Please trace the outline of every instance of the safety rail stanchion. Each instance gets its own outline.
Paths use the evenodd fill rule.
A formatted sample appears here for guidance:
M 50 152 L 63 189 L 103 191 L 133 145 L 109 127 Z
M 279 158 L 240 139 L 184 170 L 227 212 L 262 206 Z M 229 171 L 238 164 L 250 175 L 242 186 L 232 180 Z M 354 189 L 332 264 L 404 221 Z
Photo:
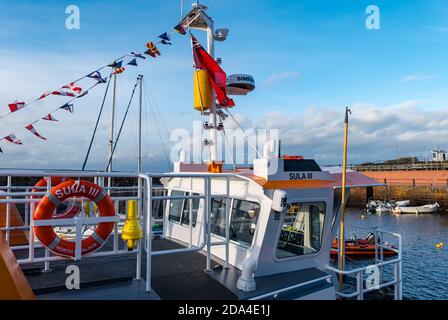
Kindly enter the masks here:
M 151 280 L 152 268 L 152 200 L 153 196 L 152 193 L 153 183 L 152 178 L 147 176 L 145 177 L 148 189 L 147 211 L 146 228 L 147 255 L 146 264 L 147 262 L 146 271 L 146 292 L 151 292 L 152 288 L 151 289 L 152 278 Z
M 51 178 L 51 176 L 46 176 L 48 177 L 45 177 L 47 181 L 47 193 L 49 193 L 52 187 Z M 51 271 L 50 267 L 50 263 L 49 261 L 45 261 L 44 264 L 44 272 L 49 272 Z M 50 253 L 48 249 L 46 248 L 44 248 L 45 252 L 45 258 L 48 259 L 50 255 Z
M 118 222 L 114 224 L 114 231 L 113 248 L 114 252 L 118 252 L 119 250 L 119 222 Z M 117 200 L 118 201 L 114 201 L 114 209 L 117 216 L 119 215 L 119 201 Z
M 5 225 L 7 229 L 6 230 L 6 241 L 9 242 L 10 242 L 10 229 L 9 231 L 10 225 L 10 221 L 11 207 L 9 201 L 6 205 L 6 221 Z M 7 178 L 7 193 L 9 194 L 11 192 L 12 178 L 13 177 L 9 176 Z M 12 198 L 8 196 L 9 197 L 5 197 L 9 200 Z
M 363 286 L 363 275 L 361 271 L 357 273 L 357 283 L 358 295 L 358 300 L 362 300 L 364 299 Z
M 226 218 L 225 225 L 225 235 L 226 239 L 225 254 L 225 268 L 229 270 L 229 253 L 230 233 L 230 212 L 231 208 L 230 195 L 230 177 L 226 177 L 226 196 L 227 194 L 226 203 L 226 215 L 225 220 Z
M 207 183 L 207 189 L 206 193 L 207 209 L 206 214 L 208 218 L 207 219 L 207 223 L 206 227 L 207 233 L 207 264 L 206 269 L 207 271 L 211 271 L 211 208 L 212 210 L 211 203 L 211 195 L 212 191 L 211 186 L 211 180 L 209 176 L 208 175 L 206 179 Z
M 140 223 L 142 215 L 142 206 L 143 198 L 142 191 L 141 187 L 142 187 L 141 183 L 141 179 L 139 176 L 137 179 L 138 190 L 137 191 L 137 196 L 139 199 L 137 205 L 137 220 Z M 137 242 L 137 253 L 136 274 L 136 280 L 140 280 L 141 278 L 141 270 L 142 250 L 142 245 L 141 240 L 140 238 Z
M 28 227 L 29 225 L 29 221 L 30 207 L 30 203 L 26 203 L 24 207 L 25 212 L 24 213 L 24 227 Z M 30 190 L 29 188 L 25 188 L 25 193 L 27 193 L 28 194 Z

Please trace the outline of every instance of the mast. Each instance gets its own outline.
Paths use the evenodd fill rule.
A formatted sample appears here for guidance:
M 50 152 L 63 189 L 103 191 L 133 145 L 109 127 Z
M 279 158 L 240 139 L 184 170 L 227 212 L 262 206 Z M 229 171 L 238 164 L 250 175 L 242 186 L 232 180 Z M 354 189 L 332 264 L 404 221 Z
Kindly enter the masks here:
M 211 142 L 210 147 L 210 161 L 217 161 L 218 156 L 217 151 L 217 122 L 216 105 L 216 101 L 215 92 L 216 91 L 212 90 L 212 102 L 210 110 L 210 135 Z M 210 56 L 214 59 L 214 24 L 212 20 L 208 18 L 207 25 L 208 25 L 207 32 L 207 50 Z

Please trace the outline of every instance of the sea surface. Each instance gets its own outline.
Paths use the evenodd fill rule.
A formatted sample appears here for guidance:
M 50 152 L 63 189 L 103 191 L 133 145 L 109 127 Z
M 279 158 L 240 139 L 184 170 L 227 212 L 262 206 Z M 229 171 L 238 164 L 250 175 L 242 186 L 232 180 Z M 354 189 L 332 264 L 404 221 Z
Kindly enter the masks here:
M 349 209 L 346 216 L 346 238 L 351 237 L 354 230 L 358 238 L 364 237 L 370 232 L 369 228 L 377 228 L 392 232 L 398 233 L 402 235 L 402 254 L 403 296 L 408 299 L 431 300 L 448 300 L 448 214 L 420 215 L 408 215 L 396 216 L 388 214 L 378 215 L 368 215 L 364 213 L 365 218 L 362 218 L 362 210 L 357 210 Z M 365 262 L 349 262 L 346 264 L 352 267 Z M 436 244 L 444 242 L 444 246 L 441 250 L 436 248 Z

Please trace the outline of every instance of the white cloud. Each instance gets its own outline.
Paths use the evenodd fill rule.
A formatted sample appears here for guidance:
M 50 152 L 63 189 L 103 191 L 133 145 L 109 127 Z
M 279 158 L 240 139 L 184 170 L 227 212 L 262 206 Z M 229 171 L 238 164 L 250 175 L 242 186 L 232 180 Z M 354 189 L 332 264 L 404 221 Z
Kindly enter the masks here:
M 421 158 L 427 155 L 435 141 L 442 146 L 448 146 L 448 110 L 424 110 L 425 102 L 421 101 L 406 101 L 401 103 L 385 106 L 380 106 L 363 103 L 352 104 L 352 113 L 350 120 L 349 147 L 349 162 L 355 163 L 384 160 L 395 158 L 397 145 L 401 156 L 415 156 Z M 343 125 L 344 111 L 331 108 L 322 108 L 310 107 L 302 112 L 294 114 L 281 112 L 277 112 L 264 115 L 250 124 L 243 123 L 244 127 L 254 126 L 258 128 L 279 129 L 283 147 L 283 153 L 303 155 L 310 158 L 315 158 L 322 164 L 339 164 L 342 160 Z
M 294 80 L 298 79 L 300 75 L 299 72 L 295 71 L 284 71 L 286 72 L 275 73 L 269 76 L 265 81 L 265 85 L 273 85 L 282 82 L 290 80 Z
M 400 80 L 400 82 L 405 83 L 419 81 L 424 81 L 436 79 L 440 76 L 436 74 L 425 75 L 427 74 L 412 74 L 404 77 Z

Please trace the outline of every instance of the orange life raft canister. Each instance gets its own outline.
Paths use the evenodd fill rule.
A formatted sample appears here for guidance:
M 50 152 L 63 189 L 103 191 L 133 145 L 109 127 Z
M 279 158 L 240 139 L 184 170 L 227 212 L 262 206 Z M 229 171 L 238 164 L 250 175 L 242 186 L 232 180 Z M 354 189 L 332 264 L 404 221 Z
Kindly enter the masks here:
M 97 204 L 99 211 L 99 217 L 115 216 L 115 212 L 113 203 L 106 191 L 99 186 L 88 181 L 76 181 L 70 180 L 56 186 L 42 198 L 33 216 L 34 220 L 49 220 L 53 218 L 53 214 L 58 205 L 65 200 L 72 197 L 85 197 Z M 52 226 L 35 226 L 34 231 L 36 236 L 45 247 L 58 256 L 71 257 L 75 257 L 75 242 L 62 239 L 55 232 Z M 81 254 L 86 255 L 99 249 L 105 243 L 112 231 L 114 226 L 114 222 L 103 222 L 98 224 L 93 234 L 87 238 L 82 240 L 82 247 Z

